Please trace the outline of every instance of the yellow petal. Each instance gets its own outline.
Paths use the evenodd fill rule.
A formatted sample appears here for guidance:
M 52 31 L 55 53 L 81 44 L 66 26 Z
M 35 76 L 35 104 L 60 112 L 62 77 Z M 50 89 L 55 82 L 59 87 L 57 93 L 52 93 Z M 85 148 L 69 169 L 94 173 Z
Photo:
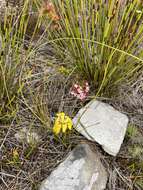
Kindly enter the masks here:
M 67 124 L 63 124 L 62 127 L 62 132 L 65 133 L 68 127 Z
M 72 121 L 69 117 L 68 120 L 68 129 L 70 129 L 71 130 L 73 125 Z
M 61 122 L 64 122 L 65 118 L 65 113 L 62 112 L 60 116 Z
M 13 153 L 13 157 L 19 157 L 19 154 L 16 148 L 15 150 L 14 148 Z
M 68 123 L 68 129 L 71 130 L 72 128 L 72 124 L 70 123 Z
M 54 127 L 53 128 L 53 132 L 56 136 L 57 135 L 60 133 L 61 129 L 61 125 L 59 125 L 55 123 Z
M 57 113 L 57 117 L 60 117 L 65 116 L 65 113 L 63 112 L 59 113 Z
M 53 131 L 57 136 L 59 134 L 62 129 L 62 132 L 65 133 L 67 129 L 71 130 L 72 128 L 72 124 L 73 126 L 71 118 L 68 116 L 66 116 L 64 112 L 60 112 L 62 113 L 57 113 L 57 117 L 55 121 L 54 128 L 53 126 Z
M 63 122 L 64 122 L 65 117 L 65 113 L 63 112 L 59 113 L 57 115 L 57 120 L 62 123 Z

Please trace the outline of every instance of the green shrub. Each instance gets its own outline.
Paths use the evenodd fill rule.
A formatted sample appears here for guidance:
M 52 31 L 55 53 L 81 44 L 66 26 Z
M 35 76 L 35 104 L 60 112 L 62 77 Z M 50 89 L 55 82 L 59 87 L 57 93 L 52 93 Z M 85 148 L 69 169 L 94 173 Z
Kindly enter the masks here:
M 126 136 L 127 137 L 130 139 L 131 138 L 136 138 L 138 134 L 138 130 L 136 126 L 131 124 L 129 124 L 127 129 Z
M 89 80 L 96 88 L 96 92 L 106 92 L 110 89 L 126 79 L 134 76 L 134 75 L 142 66 L 142 56 L 143 52 L 141 47 L 143 39 L 142 35 L 143 31 L 143 26 L 142 22 L 143 16 L 142 2 L 138 0 L 128 1 L 108 0 L 110 1 L 98 0 L 52 0 L 55 5 L 57 12 L 60 16 L 60 29 L 50 32 L 49 30 L 49 36 L 50 40 L 55 48 L 55 55 L 57 55 L 65 61 L 76 66 L 77 67 L 77 71 L 81 73 L 81 76 Z
M 31 70 L 28 64 L 30 57 L 33 53 L 34 49 L 31 45 L 33 39 L 38 27 L 37 23 L 39 22 L 37 17 L 34 29 L 32 28 L 33 31 L 30 37 L 29 43 L 27 49 L 25 49 L 26 43 L 27 34 L 27 30 L 31 21 L 31 17 L 29 13 L 29 9 L 31 5 L 31 1 L 25 1 L 23 8 L 19 11 L 13 8 L 6 8 L 2 18 L 0 20 L 0 46 L 0 103 L 0 122 L 6 122 L 14 117 L 19 107 L 17 99 L 20 95 L 25 85 L 25 81 L 24 78 L 26 78 L 28 74 Z

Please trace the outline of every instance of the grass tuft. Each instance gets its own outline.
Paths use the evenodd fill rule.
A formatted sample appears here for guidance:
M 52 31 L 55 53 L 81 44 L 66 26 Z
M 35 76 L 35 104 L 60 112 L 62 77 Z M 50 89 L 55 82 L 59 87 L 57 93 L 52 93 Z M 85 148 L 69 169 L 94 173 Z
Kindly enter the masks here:
M 49 30 L 49 36 L 55 48 L 55 54 L 59 55 L 60 58 L 65 60 L 67 56 L 69 58 L 67 64 L 71 64 L 76 65 L 77 70 L 84 78 L 89 80 L 95 86 L 97 94 L 103 94 L 101 93 L 111 91 L 112 87 L 116 86 L 127 79 L 132 79 L 135 73 L 140 71 L 143 65 L 142 56 L 143 52 L 141 47 L 143 40 L 142 36 L 143 28 L 142 20 L 143 16 L 142 7 L 142 3 L 137 0 L 133 0 L 132 2 L 126 1 L 123 4 L 122 1 L 114 1 L 116 0 L 105 2 L 104 0 L 100 1 L 94 0 L 73 0 L 69 2 L 68 0 L 63 1 L 59 0 L 53 0 L 60 18 L 59 25 L 60 25 L 59 29 L 53 32 Z

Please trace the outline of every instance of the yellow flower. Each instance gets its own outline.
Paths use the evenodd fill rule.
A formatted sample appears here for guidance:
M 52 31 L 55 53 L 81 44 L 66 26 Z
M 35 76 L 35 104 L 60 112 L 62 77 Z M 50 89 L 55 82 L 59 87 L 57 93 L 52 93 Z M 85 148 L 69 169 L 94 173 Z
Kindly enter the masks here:
M 59 113 L 57 115 L 57 119 L 56 117 L 53 129 L 53 133 L 56 135 L 57 135 L 62 131 L 64 134 L 68 129 L 71 130 L 72 128 L 72 124 L 73 126 L 71 118 L 68 116 L 66 116 L 64 112 Z
M 17 148 L 14 148 L 13 151 L 13 157 L 19 157 L 19 154 Z
M 61 66 L 60 65 L 59 69 L 58 69 L 61 74 L 65 75 L 69 75 L 71 71 L 70 70 L 70 69 L 65 68 L 67 67 Z
M 14 148 L 12 151 L 13 156 L 13 160 L 16 162 L 20 161 L 19 160 L 19 154 L 17 148 Z

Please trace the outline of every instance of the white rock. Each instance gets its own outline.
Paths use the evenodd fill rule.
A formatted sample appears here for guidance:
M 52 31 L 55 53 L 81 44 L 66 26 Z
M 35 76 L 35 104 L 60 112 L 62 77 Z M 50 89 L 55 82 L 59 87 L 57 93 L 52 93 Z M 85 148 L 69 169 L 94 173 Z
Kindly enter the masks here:
M 103 190 L 106 188 L 107 178 L 107 174 L 103 166 L 97 153 L 93 152 L 88 144 L 81 144 L 76 147 L 70 154 L 65 161 L 58 166 L 51 174 L 41 185 L 40 190 Z
M 125 135 L 128 123 L 128 117 L 125 115 L 116 110 L 111 106 L 105 103 L 103 103 L 99 101 L 93 100 L 95 101 L 92 101 L 83 108 L 79 110 L 78 114 L 77 114 L 73 120 L 74 125 L 75 129 L 87 138 L 87 139 L 98 142 L 103 148 L 106 152 L 114 156 L 116 156 L 119 151 Z

